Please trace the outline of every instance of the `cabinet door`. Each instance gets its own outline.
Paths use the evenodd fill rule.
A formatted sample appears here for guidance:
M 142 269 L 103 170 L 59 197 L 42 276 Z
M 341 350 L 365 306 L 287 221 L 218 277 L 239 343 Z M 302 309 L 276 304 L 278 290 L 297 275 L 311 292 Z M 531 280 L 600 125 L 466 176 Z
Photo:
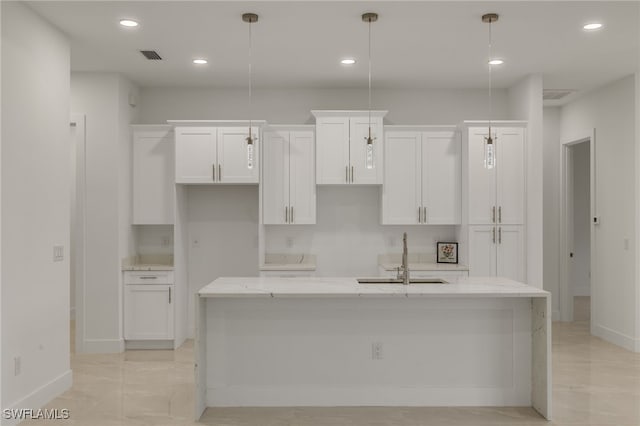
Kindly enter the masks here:
M 173 132 L 161 131 L 150 131 L 134 133 L 133 150 L 133 224 L 174 224 L 175 192 L 175 161 Z
M 496 252 L 497 234 L 496 226 L 469 226 L 469 276 L 496 276 Z
M 497 226 L 497 275 L 500 276 L 523 282 L 525 281 L 524 258 L 524 233 L 523 226 Z
M 352 178 L 352 183 L 359 184 L 382 184 L 383 178 L 383 162 L 382 156 L 384 148 L 383 119 L 379 117 L 371 117 L 371 134 L 374 139 L 373 146 L 373 161 L 370 168 L 367 165 L 367 143 L 366 139 L 369 133 L 369 119 L 366 115 L 365 117 L 351 117 L 350 122 L 350 165 L 353 169 Z
M 173 285 L 125 285 L 124 307 L 125 311 L 124 326 L 124 339 L 129 340 L 165 340 L 174 338 L 174 322 Z
M 248 133 L 248 127 L 238 127 L 234 128 L 218 128 L 218 142 L 217 149 L 218 167 L 221 171 L 221 183 L 259 183 L 259 160 L 258 149 L 261 141 L 257 141 L 258 137 L 257 128 L 254 128 L 253 160 L 250 165 L 248 158 L 248 145 L 247 141 Z
M 347 172 L 349 165 L 349 119 L 346 117 L 319 117 L 316 122 L 316 180 L 317 184 L 345 184 L 349 183 Z
M 289 138 L 289 171 L 290 223 L 297 224 L 316 224 L 316 218 L 315 144 L 313 131 L 291 131 Z
M 386 142 L 384 146 L 384 183 L 382 189 L 382 224 L 418 224 L 422 213 L 417 210 L 421 208 L 421 132 L 407 131 L 390 131 L 385 134 Z
M 214 183 L 214 178 L 213 167 L 217 164 L 216 149 L 216 142 L 217 136 L 215 128 L 195 127 L 178 127 L 175 129 L 176 149 L 176 183 Z
M 449 132 L 426 132 L 422 134 L 422 204 L 426 212 L 425 223 L 432 224 L 461 224 L 461 144 L 459 136 L 455 131 Z
M 469 224 L 490 224 L 494 223 L 494 208 L 496 208 L 496 168 L 488 169 L 484 168 L 484 154 L 485 140 L 488 130 L 485 126 L 481 128 L 470 128 L 468 135 L 468 170 L 469 174 L 468 179 L 468 206 Z
M 263 220 L 264 224 L 283 224 L 287 223 L 288 216 L 285 211 L 289 204 L 289 132 L 283 131 L 268 131 L 263 133 L 263 179 L 262 183 L 263 189 Z
M 507 224 L 524 224 L 525 188 L 525 151 L 524 128 L 500 128 L 498 132 L 496 141 L 497 155 L 497 191 L 498 223 Z

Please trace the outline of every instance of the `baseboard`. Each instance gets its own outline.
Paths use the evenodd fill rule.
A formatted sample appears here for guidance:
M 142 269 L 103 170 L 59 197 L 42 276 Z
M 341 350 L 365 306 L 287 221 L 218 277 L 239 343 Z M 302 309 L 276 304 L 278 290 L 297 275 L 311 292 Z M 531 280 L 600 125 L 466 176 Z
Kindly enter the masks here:
M 8 407 L 3 407 L 3 409 L 17 410 L 22 409 L 31 409 L 36 410 L 42 407 L 72 387 L 72 370 L 67 371 L 35 390 L 31 393 Z M 2 415 L 2 426 L 11 426 L 16 425 L 23 420 L 18 418 L 6 419 Z
M 125 350 L 174 350 L 174 340 L 127 340 L 125 343 Z
M 83 343 L 83 353 L 123 353 L 125 348 L 123 339 L 85 339 Z
M 601 338 L 606 341 L 616 345 L 633 352 L 640 352 L 640 339 L 636 339 L 632 337 L 609 328 L 595 323 L 592 327 L 592 333 L 596 336 Z

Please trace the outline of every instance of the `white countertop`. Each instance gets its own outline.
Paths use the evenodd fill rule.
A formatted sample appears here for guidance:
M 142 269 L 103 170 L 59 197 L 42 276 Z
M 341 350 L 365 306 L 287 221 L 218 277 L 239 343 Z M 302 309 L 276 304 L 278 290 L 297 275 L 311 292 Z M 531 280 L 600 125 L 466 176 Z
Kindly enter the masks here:
M 548 297 L 549 293 L 543 290 L 518 282 L 504 278 L 496 277 L 462 277 L 454 279 L 447 279 L 450 283 L 444 284 L 411 284 L 406 286 L 401 284 L 360 284 L 354 277 L 221 277 L 201 289 L 198 293 L 200 297 L 209 298 L 240 297 L 340 297 L 363 296 L 387 296 L 408 297 L 415 296 L 450 297 Z

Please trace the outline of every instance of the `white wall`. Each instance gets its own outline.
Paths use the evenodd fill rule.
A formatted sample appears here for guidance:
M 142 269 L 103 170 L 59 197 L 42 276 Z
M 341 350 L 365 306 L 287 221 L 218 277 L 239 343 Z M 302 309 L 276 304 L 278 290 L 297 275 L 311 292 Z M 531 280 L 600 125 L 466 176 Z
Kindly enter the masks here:
M 380 226 L 380 203 L 379 186 L 317 186 L 317 224 L 312 226 L 265 226 L 265 248 L 267 253 L 313 254 L 317 257 L 317 276 L 378 276 L 378 255 L 389 253 L 401 254 L 402 250 L 402 233 L 407 231 L 409 253 L 433 253 L 435 262 L 436 241 L 455 241 L 455 226 Z
M 559 259 L 560 253 L 560 176 L 559 172 L 560 164 L 560 129 L 561 111 L 559 107 L 545 107 L 543 116 L 544 146 L 543 171 L 543 191 L 544 195 L 543 204 L 544 210 L 543 214 L 544 232 L 543 236 L 544 246 L 544 271 L 543 275 L 544 289 L 552 293 L 552 317 L 555 321 L 560 319 L 559 297 L 560 265 Z
M 2 318 L 2 397 L 1 408 L 38 408 L 71 386 L 69 327 L 69 259 L 53 263 L 53 245 L 63 245 L 67 255 L 69 247 L 69 77 L 70 51 L 68 41 L 64 35 L 19 2 L 2 2 L 2 83 L 2 145 L 1 188 Z M 14 359 L 21 356 L 21 374 L 14 376 Z
M 187 186 L 187 212 L 188 243 L 187 255 L 189 288 L 188 301 L 188 317 L 189 335 L 193 337 L 194 314 L 194 295 L 200 288 L 221 276 L 258 276 L 258 185 Z
M 590 296 L 590 263 L 591 259 L 590 234 L 591 225 L 590 208 L 590 154 L 589 143 L 585 142 L 576 145 L 571 148 L 573 160 L 573 250 L 571 282 L 572 290 L 570 294 L 577 296 Z
M 528 121 L 526 159 L 527 166 L 526 183 L 527 199 L 526 222 L 526 242 L 527 268 L 526 275 L 528 284 L 539 288 L 543 287 L 543 191 L 543 180 L 542 176 L 543 164 L 543 87 L 541 75 L 530 75 L 509 89 L 508 95 L 510 119 Z
M 122 286 L 121 259 L 135 254 L 135 241 L 131 226 L 132 156 L 129 125 L 137 121 L 137 111 L 128 106 L 128 93 L 137 91 L 136 87 L 120 75 L 112 73 L 73 73 L 71 79 L 71 105 L 73 113 L 86 114 L 86 229 L 85 262 L 86 278 L 81 321 L 83 321 L 84 333 L 76 342 L 76 349 L 81 352 L 118 352 L 123 350 L 122 323 Z
M 565 143 L 582 139 L 590 136 L 594 128 L 596 133 L 595 210 L 600 219 L 600 225 L 594 227 L 594 242 L 595 250 L 592 254 L 592 297 L 594 301 L 591 320 L 592 333 L 629 349 L 639 349 L 636 326 L 636 231 L 635 214 L 637 191 L 634 185 L 636 171 L 635 166 L 635 79 L 632 75 L 594 91 L 562 107 L 561 118 L 561 142 Z M 628 250 L 624 247 L 628 239 Z
M 135 253 L 138 255 L 173 255 L 174 226 L 170 225 L 135 225 L 133 226 L 136 237 L 136 246 Z
M 455 124 L 466 119 L 471 120 L 488 118 L 487 97 L 487 90 L 455 90 L 451 89 L 407 90 L 374 89 L 372 99 L 373 109 L 389 110 L 384 123 L 393 124 Z M 248 97 L 246 89 L 168 88 L 141 88 L 141 124 L 159 124 L 171 119 L 247 119 Z M 273 124 L 297 124 L 314 123 L 310 109 L 367 109 L 367 89 L 255 89 L 254 94 L 254 119 L 264 119 Z M 494 118 L 508 118 L 506 90 L 494 90 Z

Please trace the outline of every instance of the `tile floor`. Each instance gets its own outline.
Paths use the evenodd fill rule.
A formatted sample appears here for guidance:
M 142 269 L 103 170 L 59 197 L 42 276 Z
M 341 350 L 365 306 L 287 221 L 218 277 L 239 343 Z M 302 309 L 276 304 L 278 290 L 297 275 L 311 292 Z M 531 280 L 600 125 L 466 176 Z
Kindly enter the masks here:
M 553 323 L 553 388 L 554 418 L 552 422 L 545 421 L 530 408 L 391 408 L 385 407 L 363 408 L 245 408 L 209 409 L 198 424 L 191 420 L 193 393 L 193 342 L 188 342 L 176 351 L 129 351 L 123 354 L 109 355 L 72 355 L 74 382 L 72 389 L 49 404 L 48 408 L 68 408 L 71 412 L 71 419 L 64 421 L 34 421 L 21 423 L 26 426 L 71 425 L 103 426 L 130 425 L 184 426 L 200 424 L 226 426 L 383 426 L 440 426 L 459 425 L 470 426 L 507 425 L 528 426 L 532 425 L 597 426 L 640 426 L 640 354 L 635 354 L 588 335 L 588 321 L 577 321 L 573 323 Z

